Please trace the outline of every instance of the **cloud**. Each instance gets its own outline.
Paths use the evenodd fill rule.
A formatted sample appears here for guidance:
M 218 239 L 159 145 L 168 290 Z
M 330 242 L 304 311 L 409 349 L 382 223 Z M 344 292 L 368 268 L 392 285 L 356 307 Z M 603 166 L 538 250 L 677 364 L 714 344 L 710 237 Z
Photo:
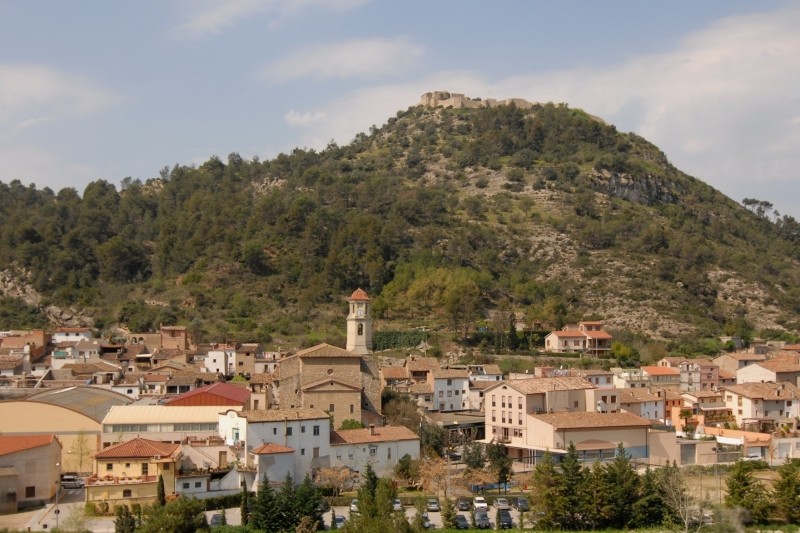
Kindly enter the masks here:
M 187 21 L 180 24 L 173 29 L 173 33 L 179 36 L 189 38 L 202 38 L 218 34 L 240 22 L 260 13 L 268 13 L 272 18 L 272 24 L 300 16 L 305 12 L 316 9 L 343 10 L 354 8 L 362 4 L 367 0 L 295 0 L 291 1 L 275 0 L 227 0 L 223 2 L 205 2 L 193 1 L 186 4 L 195 12 L 189 16 Z
M 300 126 L 304 127 L 320 121 L 325 118 L 325 113 L 322 111 L 300 113 L 293 109 L 284 115 L 284 119 L 287 124 L 295 127 Z
M 18 65 L 0 64 L 0 132 L 0 140 L 13 138 L 22 131 L 33 128 L 52 121 L 84 116 L 102 111 L 119 102 L 122 98 L 118 95 L 82 77 L 46 66 L 36 65 Z
M 414 64 L 415 60 L 424 54 L 422 47 L 412 44 L 405 38 L 391 39 L 361 39 L 338 43 L 328 43 L 306 48 L 266 67 L 262 72 L 262 76 L 269 81 L 284 82 L 302 78 L 310 78 L 317 81 L 333 78 L 366 78 L 391 75 L 398 75 Z
M 373 124 L 381 124 L 398 110 L 416 104 L 421 93 L 433 90 L 448 90 L 474 96 L 501 98 L 519 97 L 542 102 L 565 102 L 599 116 L 622 131 L 633 131 L 658 145 L 678 168 L 711 184 L 738 201 L 745 196 L 758 197 L 763 187 L 764 193 L 783 187 L 782 198 L 763 198 L 783 205 L 781 211 L 799 215 L 800 189 L 796 184 L 800 158 L 800 41 L 800 6 L 793 4 L 776 11 L 729 17 L 687 36 L 671 49 L 658 54 L 641 55 L 617 64 L 531 73 L 491 80 L 475 72 L 442 72 L 399 83 L 363 86 L 315 111 L 325 111 L 325 118 L 310 124 L 304 140 L 311 147 L 322 147 L 329 138 L 344 143 Z M 310 73 L 314 70 L 302 67 L 297 73 Z

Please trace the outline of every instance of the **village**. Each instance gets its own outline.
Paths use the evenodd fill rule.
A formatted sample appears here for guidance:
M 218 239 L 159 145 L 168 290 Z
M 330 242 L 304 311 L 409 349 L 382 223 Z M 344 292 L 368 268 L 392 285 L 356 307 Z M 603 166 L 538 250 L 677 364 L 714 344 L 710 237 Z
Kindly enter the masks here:
M 574 444 L 584 465 L 612 459 L 621 444 L 638 466 L 707 465 L 759 459 L 775 466 L 800 455 L 798 379 L 800 375 L 800 345 L 754 343 L 745 349 L 729 338 L 735 349 L 710 359 L 669 357 L 639 368 L 571 368 L 538 365 L 532 373 L 503 373 L 497 364 L 454 364 L 413 349 L 406 358 L 381 359 L 374 354 L 370 296 L 359 288 L 348 299 L 346 347 L 321 344 L 290 353 L 266 352 L 259 343 L 195 344 L 184 326 L 163 326 L 158 333 L 130 333 L 122 344 L 95 338 L 90 328 L 59 328 L 52 331 L 5 331 L 0 340 L 0 514 L 42 507 L 44 515 L 56 510 L 67 489 L 75 499 L 105 506 L 153 502 L 161 478 L 166 494 L 208 498 L 256 490 L 264 477 L 279 485 L 288 475 L 298 483 L 308 476 L 318 481 L 320 472 L 340 471 L 349 486 L 357 487 L 367 464 L 381 477 L 392 477 L 401 458 L 418 459 L 424 451 L 422 424 L 440 426 L 447 438 L 447 474 L 457 471 L 463 448 L 469 443 L 503 444 L 516 472 L 530 471 L 547 453 L 560 457 Z M 607 359 L 612 339 L 600 321 L 582 321 L 551 332 L 544 340 L 547 354 L 579 353 L 590 359 Z M 381 397 L 388 392 L 411 399 L 421 420 L 416 428 L 386 421 Z

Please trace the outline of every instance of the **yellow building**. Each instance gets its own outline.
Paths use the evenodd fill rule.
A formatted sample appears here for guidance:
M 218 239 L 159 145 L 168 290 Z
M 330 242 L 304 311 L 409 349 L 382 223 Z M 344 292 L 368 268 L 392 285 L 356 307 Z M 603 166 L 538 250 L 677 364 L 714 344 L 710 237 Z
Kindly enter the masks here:
M 174 494 L 176 468 L 181 456 L 181 448 L 179 444 L 171 444 L 140 438 L 136 438 L 105 449 L 95 455 L 94 474 L 86 481 L 86 502 L 108 501 L 110 505 L 125 503 L 149 503 L 156 500 L 158 478 L 162 475 L 166 496 Z

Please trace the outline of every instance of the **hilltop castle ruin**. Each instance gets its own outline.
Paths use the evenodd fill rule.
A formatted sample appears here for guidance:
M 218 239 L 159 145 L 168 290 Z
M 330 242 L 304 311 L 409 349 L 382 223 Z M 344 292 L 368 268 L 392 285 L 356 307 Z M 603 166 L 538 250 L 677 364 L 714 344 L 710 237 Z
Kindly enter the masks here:
M 426 92 L 421 97 L 419 105 L 427 107 L 438 107 L 436 106 L 459 108 L 468 108 L 472 109 L 476 108 L 491 107 L 514 104 L 518 107 L 524 109 L 531 109 L 535 104 L 526 100 L 518 98 L 514 98 L 502 100 L 474 98 L 465 97 L 465 94 L 452 93 L 445 91 Z

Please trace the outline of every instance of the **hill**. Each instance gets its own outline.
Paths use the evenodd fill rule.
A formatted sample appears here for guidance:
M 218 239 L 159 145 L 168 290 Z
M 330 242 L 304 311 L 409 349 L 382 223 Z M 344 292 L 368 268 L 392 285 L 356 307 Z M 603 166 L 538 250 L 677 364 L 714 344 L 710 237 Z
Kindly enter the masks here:
M 226 161 L 213 157 L 198 167 L 177 165 L 144 183 L 126 178 L 118 189 L 104 180 L 91 183 L 80 196 L 74 189 L 38 190 L 15 181 L 0 185 L 0 286 L 8 297 L 0 303 L 5 328 L 52 321 L 85 322 L 108 332 L 119 323 L 132 330 L 152 330 L 160 324 L 185 323 L 199 339 L 241 338 L 306 345 L 323 340 L 341 342 L 345 314 L 344 297 L 360 286 L 372 295 L 379 329 L 432 326 L 467 334 L 480 325 L 502 329 L 512 313 L 531 324 L 542 321 L 554 326 L 578 318 L 600 318 L 626 339 L 638 336 L 678 343 L 689 337 L 734 334 L 797 332 L 800 309 L 800 223 L 771 213 L 769 202 L 747 199 L 745 207 L 671 165 L 661 150 L 637 135 L 623 133 L 584 112 L 564 105 L 537 104 L 527 109 L 513 105 L 471 109 L 413 106 L 345 146 L 332 144 L 320 152 L 298 149 L 269 161 L 245 160 L 233 152 Z

